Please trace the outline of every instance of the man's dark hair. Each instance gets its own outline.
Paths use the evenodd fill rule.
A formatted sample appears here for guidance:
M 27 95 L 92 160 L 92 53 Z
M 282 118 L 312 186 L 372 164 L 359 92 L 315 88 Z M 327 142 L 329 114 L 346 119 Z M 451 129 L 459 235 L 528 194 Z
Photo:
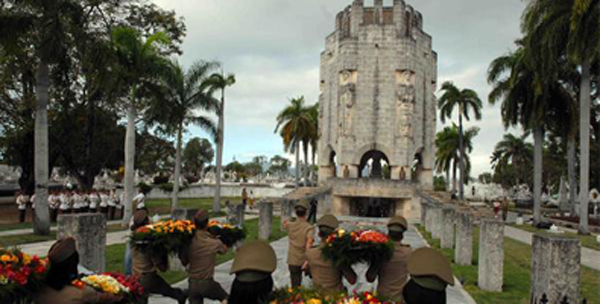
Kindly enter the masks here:
M 300 217 L 304 217 L 306 214 L 307 210 L 302 208 L 296 208 L 295 211 L 297 216 Z
M 237 278 L 233 281 L 231 289 L 231 293 L 228 300 L 228 303 L 235 304 L 251 304 L 268 303 L 274 286 L 272 276 L 269 276 L 262 280 L 255 282 L 243 282 L 237 279 Z
M 201 221 L 195 220 L 194 221 L 195 225 L 197 229 L 203 229 L 207 228 L 209 219 L 206 219 Z
M 319 226 L 319 230 L 318 234 L 320 238 L 325 238 L 327 237 L 334 232 L 334 229 L 327 227 L 325 227 L 321 226 L 320 228 Z
M 150 224 L 149 218 L 147 216 L 146 218 L 142 223 L 138 224 L 139 225 L 133 224 L 131 227 L 131 231 L 134 231 L 141 227 L 145 226 L 149 224 Z
M 403 232 L 395 231 L 389 231 L 388 236 L 394 241 L 399 242 L 397 241 L 402 241 L 403 237 Z
M 76 252 L 65 260 L 59 263 L 52 263 L 48 274 L 46 278 L 46 283 L 49 287 L 58 291 L 62 290 L 66 286 L 70 286 L 73 280 L 77 279 L 78 275 L 79 254 Z

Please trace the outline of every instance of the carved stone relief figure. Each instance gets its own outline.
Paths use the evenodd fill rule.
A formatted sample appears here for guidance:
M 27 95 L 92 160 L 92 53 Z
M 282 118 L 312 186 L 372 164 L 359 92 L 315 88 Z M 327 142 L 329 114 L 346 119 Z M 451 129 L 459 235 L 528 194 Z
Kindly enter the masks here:
M 354 110 L 354 106 L 356 102 L 356 88 L 357 72 L 352 70 L 345 70 L 340 73 L 340 102 L 343 107 L 344 114 L 343 125 L 344 126 L 340 125 L 343 135 L 350 135 L 352 128 L 352 118 Z
M 396 103 L 397 115 L 399 123 L 399 132 L 401 136 L 408 137 L 412 137 L 412 120 L 415 102 L 415 90 L 414 86 L 415 76 L 415 72 L 408 70 L 401 70 L 396 72 L 396 84 L 397 88 L 396 97 Z

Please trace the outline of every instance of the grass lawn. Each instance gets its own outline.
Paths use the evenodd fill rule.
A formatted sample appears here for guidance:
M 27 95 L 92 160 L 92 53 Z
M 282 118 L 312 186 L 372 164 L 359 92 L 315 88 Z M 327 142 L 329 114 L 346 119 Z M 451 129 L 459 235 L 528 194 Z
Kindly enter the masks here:
M 577 233 L 565 232 L 561 235 L 572 237 L 580 239 L 582 246 L 591 249 L 600 251 L 600 244 L 596 240 L 596 235 L 578 235 Z M 528 225 L 514 225 L 513 223 L 512 227 L 530 232 L 535 233 L 540 232 L 549 234 L 556 235 L 556 234 L 548 232 L 548 230 L 538 229 L 532 226 Z
M 116 271 L 124 274 L 124 260 L 125 244 L 106 246 L 106 271 Z M 258 239 L 258 219 L 246 220 L 245 226 L 247 233 L 246 241 L 249 241 Z M 161 274 L 166 281 L 171 284 L 184 280 L 187 276 L 187 272 L 175 271 L 169 271 Z M 269 240 L 271 242 L 286 236 L 288 234 L 280 231 L 280 221 L 279 217 L 274 217 L 271 236 Z M 234 253 L 230 250 L 224 255 L 217 255 L 217 265 L 233 259 Z
M 12 230 L 25 229 L 32 229 L 32 226 L 30 222 L 27 222 L 23 223 L 19 223 L 1 224 L 0 227 L 0 232 Z
M 17 235 L 4 236 L 0 237 L 0 246 L 9 247 L 17 246 L 25 244 L 42 242 L 56 240 L 56 231 L 51 231 L 50 235 L 46 236 L 36 235 L 32 233 Z M 119 224 L 116 224 L 107 226 L 107 233 L 112 232 L 125 230 Z
M 179 203 L 180 207 L 186 208 L 190 208 L 205 209 L 212 212 L 213 197 L 210 198 L 185 198 L 179 199 Z M 149 199 L 146 201 L 146 205 L 150 211 L 150 214 L 169 214 L 171 210 L 171 199 Z M 231 203 L 241 203 L 241 197 L 221 197 L 221 203 L 222 211 L 220 215 L 224 215 L 223 209 L 227 200 L 231 201 Z
M 504 252 L 505 256 L 504 267 L 504 283 L 503 292 L 499 293 L 483 291 L 477 287 L 477 266 L 479 242 L 479 229 L 475 228 L 473 232 L 473 248 L 474 266 L 460 266 L 452 264 L 453 273 L 463 284 L 465 289 L 474 299 L 478 304 L 493 304 L 497 303 L 510 304 L 529 304 L 530 280 L 531 258 L 531 246 L 518 242 L 508 238 L 504 238 Z M 600 304 L 600 272 L 596 271 L 582 265 L 581 272 L 581 292 L 583 297 L 587 299 L 589 304 Z M 432 247 L 440 250 L 440 241 L 431 239 L 431 234 L 425 231 L 423 227 L 419 225 L 418 230 Z M 450 249 L 443 249 L 442 252 L 451 262 L 454 257 L 454 251 Z

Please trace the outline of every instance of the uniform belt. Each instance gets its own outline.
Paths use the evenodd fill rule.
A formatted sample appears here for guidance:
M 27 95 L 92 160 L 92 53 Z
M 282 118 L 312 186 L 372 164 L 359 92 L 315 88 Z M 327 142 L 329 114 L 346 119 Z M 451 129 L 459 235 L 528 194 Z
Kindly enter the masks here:
M 214 278 L 203 279 L 197 278 L 189 278 L 189 281 L 196 282 L 210 282 L 214 281 Z

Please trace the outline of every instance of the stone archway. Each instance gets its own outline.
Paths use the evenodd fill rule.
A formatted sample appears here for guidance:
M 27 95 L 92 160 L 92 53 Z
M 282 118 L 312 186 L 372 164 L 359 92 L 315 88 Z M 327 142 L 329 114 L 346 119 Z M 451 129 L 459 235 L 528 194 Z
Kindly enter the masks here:
M 363 154 L 360 160 L 359 165 L 359 169 L 358 176 L 361 178 L 369 178 L 390 179 L 391 173 L 390 161 L 386 155 L 382 152 L 378 150 L 370 150 Z

